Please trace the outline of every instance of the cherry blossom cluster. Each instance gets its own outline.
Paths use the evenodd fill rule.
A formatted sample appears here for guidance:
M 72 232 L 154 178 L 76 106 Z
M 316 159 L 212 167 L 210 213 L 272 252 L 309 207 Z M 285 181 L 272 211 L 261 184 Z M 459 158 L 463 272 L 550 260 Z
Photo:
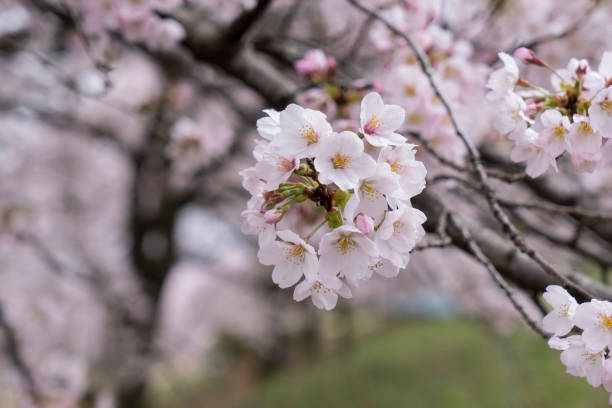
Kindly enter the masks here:
M 498 132 L 504 135 L 515 144 L 510 158 L 516 162 L 526 162 L 526 173 L 532 177 L 539 177 L 550 167 L 557 169 L 557 159 L 567 152 L 575 169 L 581 172 L 593 172 L 602 162 L 603 138 L 612 138 L 612 52 L 605 52 L 597 71 L 591 69 L 588 61 L 572 58 L 565 69 L 556 70 L 544 61 L 538 58 L 533 51 L 525 48 L 518 48 L 513 56 L 526 64 L 532 65 L 551 71 L 552 91 L 535 85 L 520 77 L 518 67 L 514 58 L 504 53 L 498 54 L 504 66 L 491 74 L 487 86 L 490 90 L 487 97 L 496 107 L 498 115 L 494 123 Z M 608 141 L 605 146 L 611 146 Z
M 166 13 L 182 4 L 184 0 L 70 0 L 71 7 L 82 16 L 84 30 L 90 35 L 99 37 L 108 40 L 108 32 L 119 32 L 127 41 L 144 44 L 151 49 L 167 49 L 177 44 L 185 35 L 185 31 L 182 25 L 173 19 L 160 17 L 160 13 Z
M 350 286 L 356 286 L 370 279 L 374 272 L 386 277 L 394 277 L 407 265 L 410 252 L 424 235 L 422 225 L 427 219 L 422 212 L 412 207 L 410 199 L 421 192 L 425 186 L 426 168 L 415 157 L 415 145 L 406 143 L 406 139 L 395 131 L 404 123 L 404 110 L 398 106 L 385 104 L 379 94 L 373 92 L 362 98 L 359 129 L 334 131 L 323 113 L 292 104 L 282 111 L 266 110 L 268 116 L 256 122 L 261 139 L 254 150 L 257 165 L 242 171 L 243 185 L 252 195 L 244 212 L 243 233 L 258 235 L 259 247 L 258 258 L 263 265 L 273 265 L 272 281 L 282 288 L 295 287 L 293 297 L 297 302 L 310 297 L 316 307 L 328 310 L 334 309 L 339 295 L 348 299 L 352 296 Z
M 486 79 L 489 69 L 484 65 L 474 60 L 473 47 L 469 42 L 455 38 L 452 32 L 440 26 L 439 22 L 441 7 L 441 1 L 409 0 L 383 10 L 381 14 L 398 28 L 411 36 L 416 45 L 426 56 L 431 65 L 433 78 L 453 110 L 454 114 L 462 129 L 476 142 L 489 132 L 489 116 L 485 114 L 474 117 L 473 113 L 475 109 L 486 112 L 483 102 Z M 376 87 L 390 101 L 406 108 L 407 114 L 405 130 L 417 133 L 435 147 L 437 151 L 446 157 L 459 161 L 463 159 L 465 151 L 462 142 L 457 138 L 446 110 L 430 86 L 427 78 L 420 67 L 416 56 L 401 37 L 393 34 L 384 25 L 376 25 L 371 32 L 370 39 L 381 55 L 377 57 L 384 63 L 378 65 L 378 69 L 372 71 L 371 77 Z
M 589 302 L 579 304 L 565 289 L 556 285 L 550 285 L 543 296 L 552 309 L 543 319 L 543 326 L 544 330 L 553 334 L 548 343 L 551 348 L 561 350 L 561 362 L 566 366 L 568 374 L 585 378 L 591 386 L 596 387 L 603 385 L 607 392 L 612 392 L 612 359 L 609 354 L 612 349 L 612 302 L 598 300 L 594 299 Z M 581 334 L 568 335 L 575 327 L 582 330 Z M 609 401 L 612 406 L 612 393 Z

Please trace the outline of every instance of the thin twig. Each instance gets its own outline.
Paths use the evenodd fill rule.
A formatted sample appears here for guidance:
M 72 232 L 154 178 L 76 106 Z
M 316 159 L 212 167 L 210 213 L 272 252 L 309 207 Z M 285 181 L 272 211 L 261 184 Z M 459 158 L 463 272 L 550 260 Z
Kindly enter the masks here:
M 498 286 L 500 287 L 514 307 L 519 313 L 530 328 L 543 338 L 547 340 L 548 336 L 543 330 L 527 313 L 517 300 L 514 291 L 484 253 L 480 247 L 472 237 L 470 233 L 467 229 L 457 218 L 454 214 L 450 213 L 449 216 L 449 221 L 458 229 L 465 240 L 474 258 L 482 264 Z

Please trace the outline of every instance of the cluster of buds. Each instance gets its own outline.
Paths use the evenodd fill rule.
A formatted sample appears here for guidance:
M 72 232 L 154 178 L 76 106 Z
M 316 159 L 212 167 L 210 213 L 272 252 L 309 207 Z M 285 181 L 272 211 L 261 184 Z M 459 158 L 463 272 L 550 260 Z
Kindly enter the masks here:
M 585 378 L 591 386 L 596 387 L 603 385 L 607 392 L 612 392 L 612 359 L 609 354 L 612 349 L 612 302 L 598 300 L 594 299 L 589 302 L 579 304 L 567 291 L 559 286 L 551 285 L 547 289 L 543 296 L 552 309 L 543 319 L 543 326 L 546 331 L 553 334 L 548 343 L 551 348 L 561 350 L 561 362 L 566 366 L 568 374 Z M 580 332 L 576 329 L 581 329 L 581 334 L 571 334 Z M 609 402 L 612 406 L 612 394 Z
M 491 74 L 487 85 L 490 90 L 487 98 L 496 104 L 500 116 L 495 120 L 496 129 L 515 143 L 511 156 L 513 161 L 527 163 L 526 173 L 532 177 L 538 177 L 551 167 L 557 170 L 557 159 L 567 152 L 576 170 L 593 172 L 602 162 L 602 139 L 612 137 L 612 52 L 604 52 L 598 71 L 593 71 L 586 60 L 571 59 L 566 69 L 555 70 L 548 64 L 537 57 L 533 51 L 525 48 L 518 48 L 513 56 L 525 64 L 537 66 L 550 71 L 553 90 L 548 90 L 535 85 L 520 77 L 518 67 L 513 57 L 504 53 L 498 54 L 504 66 Z
M 242 171 L 243 185 L 252 195 L 244 212 L 243 233 L 258 235 L 259 247 L 258 258 L 263 265 L 273 265 L 272 281 L 282 288 L 295 287 L 293 298 L 298 301 L 311 297 L 315 306 L 328 310 L 334 309 L 338 296 L 351 297 L 351 287 L 369 280 L 374 272 L 386 277 L 394 277 L 407 265 L 409 253 L 425 234 L 422 225 L 426 218 L 422 212 L 412 207 L 410 199 L 425 188 L 425 166 L 415 158 L 415 145 L 406 143 L 406 139 L 396 132 L 404 120 L 404 109 L 395 105 L 386 105 L 378 93 L 370 93 L 361 100 L 360 128 L 335 132 L 323 113 L 292 104 L 281 112 L 266 110 L 267 116 L 256 123 L 262 139 L 254 150 L 257 165 Z

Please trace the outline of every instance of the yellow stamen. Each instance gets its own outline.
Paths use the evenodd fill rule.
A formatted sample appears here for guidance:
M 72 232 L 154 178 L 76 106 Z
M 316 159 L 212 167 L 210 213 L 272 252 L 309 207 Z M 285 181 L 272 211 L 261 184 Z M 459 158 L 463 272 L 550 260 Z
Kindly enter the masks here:
M 356 245 L 355 243 L 350 236 L 343 236 L 342 238 L 337 241 L 336 249 L 342 254 L 340 255 L 346 255 L 351 253 L 356 249 Z
M 351 156 L 337 152 L 336 152 L 333 157 L 332 161 L 334 169 L 348 169 L 351 163 Z
M 364 181 L 361 186 L 360 189 L 365 198 L 372 202 L 382 197 L 382 193 L 375 187 L 371 184 L 366 181 Z
M 607 114 L 612 115 L 612 101 L 610 100 L 606 100 L 600 103 L 601 108 L 607 113 Z
M 319 138 L 313 127 L 311 125 L 305 124 L 300 127 L 299 132 L 301 138 L 307 140 L 309 145 L 310 144 L 317 143 L 319 139 Z
M 285 251 L 285 260 L 297 266 L 303 264 L 305 261 L 305 249 L 300 245 L 296 245 L 292 247 L 285 248 L 284 253 Z
M 603 314 L 604 313 L 598 313 L 598 320 L 599 318 L 598 325 L 599 327 L 605 330 L 610 330 L 612 327 L 612 316 Z
M 404 169 L 407 167 L 398 161 L 395 162 L 391 163 L 390 162 L 391 171 L 398 174 L 402 174 Z
M 400 221 L 401 220 L 396 220 L 393 224 L 393 236 L 399 235 L 401 232 L 401 227 L 402 229 L 405 225 L 406 224 Z

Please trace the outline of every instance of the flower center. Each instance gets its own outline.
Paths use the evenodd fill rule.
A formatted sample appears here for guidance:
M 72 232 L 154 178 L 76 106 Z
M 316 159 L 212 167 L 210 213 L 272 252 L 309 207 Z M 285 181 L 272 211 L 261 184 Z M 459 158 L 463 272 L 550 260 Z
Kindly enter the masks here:
M 337 241 L 336 248 L 340 253 L 341 255 L 345 255 L 349 254 L 355 250 L 356 246 L 355 242 L 354 242 L 350 236 L 343 236 L 342 238 Z
M 559 308 L 559 316 L 562 317 L 568 317 L 569 313 L 569 304 L 562 304 Z
M 285 157 L 280 157 L 278 162 L 277 165 L 278 170 L 285 172 L 292 171 L 295 166 L 295 159 L 289 159 Z
M 584 351 L 581 355 L 585 361 L 591 364 L 592 365 L 596 363 L 597 363 L 598 359 L 599 359 L 600 353 L 589 353 L 588 351 Z
M 305 252 L 304 254 L 305 249 L 300 245 L 294 245 L 296 246 L 289 247 L 284 250 L 285 254 L 285 260 L 297 266 L 302 265 L 305 261 Z
M 601 108 L 607 113 L 607 114 L 612 115 L 612 102 L 611 100 L 607 100 L 600 103 Z
M 336 169 L 345 169 L 349 168 L 351 161 L 351 156 L 338 152 L 336 152 L 333 157 L 332 159 L 333 167 Z
M 381 197 L 382 197 L 382 193 L 375 187 L 370 183 L 366 181 L 364 181 L 361 186 L 360 189 L 365 198 L 372 202 L 373 202 Z
M 384 123 L 377 119 L 376 115 L 372 115 L 370 119 L 367 122 L 364 127 L 364 131 L 369 134 L 371 134 L 375 133 L 377 129 L 381 127 Z
M 401 233 L 401 229 L 405 226 L 405 223 L 399 220 L 396 220 L 393 224 L 393 236 L 399 235 Z
M 305 124 L 300 127 L 299 133 L 301 138 L 307 140 L 309 145 L 310 144 L 316 143 L 319 141 L 319 137 L 312 126 L 308 124 Z
M 587 136 L 593 133 L 593 130 L 589 122 L 585 121 L 580 122 L 580 123 L 578 131 L 581 136 Z
M 316 281 L 311 288 L 311 290 L 316 291 L 314 292 L 319 293 L 323 292 L 325 294 L 330 292 L 330 289 L 328 288 L 320 282 L 318 281 Z
M 391 171 L 398 174 L 402 174 L 404 169 L 407 167 L 398 161 L 395 162 L 389 163 L 391 168 Z
M 563 126 L 559 125 L 554 128 L 553 133 L 554 136 L 561 139 L 565 136 L 566 132 L 565 128 Z
M 612 329 L 612 316 L 604 314 L 600 312 L 597 316 L 599 317 L 598 325 L 601 329 L 608 330 Z

